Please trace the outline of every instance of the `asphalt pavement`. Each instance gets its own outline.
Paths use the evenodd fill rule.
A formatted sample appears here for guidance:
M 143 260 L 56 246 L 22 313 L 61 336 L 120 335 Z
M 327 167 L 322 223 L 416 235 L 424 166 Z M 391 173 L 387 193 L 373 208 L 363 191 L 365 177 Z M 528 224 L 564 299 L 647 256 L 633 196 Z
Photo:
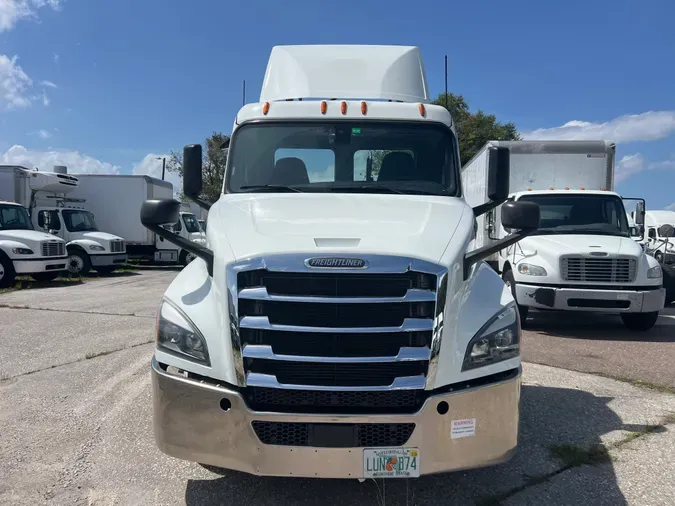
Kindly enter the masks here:
M 0 294 L 0 487 L 0 504 L 126 505 L 279 504 L 463 504 L 565 504 L 652 505 L 675 504 L 675 395 L 603 377 L 568 370 L 558 361 L 553 366 L 524 363 L 519 452 L 511 462 L 490 468 L 426 477 L 417 480 L 355 481 L 261 478 L 234 472 L 213 472 L 196 464 L 167 457 L 155 447 L 151 423 L 152 412 L 149 366 L 153 348 L 154 314 L 162 294 L 176 272 L 145 271 L 88 282 L 78 286 L 36 289 Z M 524 348 L 531 353 L 533 339 L 546 340 L 553 336 L 527 333 Z M 605 345 L 605 360 L 613 360 L 614 347 Z M 597 342 L 614 342 L 605 337 Z M 670 347 L 672 340 L 660 344 Z

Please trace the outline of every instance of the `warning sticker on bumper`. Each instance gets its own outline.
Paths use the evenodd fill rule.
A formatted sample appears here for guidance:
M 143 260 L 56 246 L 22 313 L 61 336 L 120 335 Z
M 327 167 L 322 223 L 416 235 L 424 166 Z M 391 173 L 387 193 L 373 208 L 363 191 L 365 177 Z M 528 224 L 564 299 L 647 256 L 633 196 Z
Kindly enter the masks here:
M 452 420 L 451 425 L 451 438 L 454 439 L 475 436 L 476 420 L 475 418 L 471 419 Z

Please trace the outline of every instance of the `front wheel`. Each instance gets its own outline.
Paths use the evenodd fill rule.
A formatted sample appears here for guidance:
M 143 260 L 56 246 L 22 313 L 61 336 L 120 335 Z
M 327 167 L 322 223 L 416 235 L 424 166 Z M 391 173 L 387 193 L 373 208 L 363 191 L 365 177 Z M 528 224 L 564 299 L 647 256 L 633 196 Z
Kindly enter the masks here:
M 515 279 L 513 275 L 512 270 L 509 269 L 503 273 L 502 278 L 507 287 L 511 290 L 513 297 L 517 304 L 516 289 L 516 284 Z M 521 326 L 524 326 L 529 312 L 529 307 L 527 306 L 518 305 L 518 309 L 520 317 L 521 322 Z
M 622 313 L 621 317 L 626 328 L 633 331 L 645 331 L 651 329 L 655 324 L 658 319 L 659 313 L 657 310 L 656 312 L 638 313 Z
M 185 250 L 183 250 L 180 255 L 179 262 L 179 263 L 185 267 L 186 266 L 193 260 L 197 257 L 193 254 Z
M 42 282 L 50 282 L 56 279 L 62 273 L 58 271 L 56 272 L 44 272 L 31 274 L 31 279 L 32 277 L 35 281 Z
M 74 276 L 85 276 L 91 270 L 91 263 L 89 257 L 85 252 L 76 249 L 69 251 L 69 254 L 67 264 L 67 269 L 70 274 Z
M 663 254 L 659 251 L 657 251 L 654 256 L 654 257 L 659 263 L 663 263 Z
M 14 270 L 12 261 L 1 252 L 0 253 L 0 288 L 5 288 L 10 286 L 13 282 L 16 276 Z

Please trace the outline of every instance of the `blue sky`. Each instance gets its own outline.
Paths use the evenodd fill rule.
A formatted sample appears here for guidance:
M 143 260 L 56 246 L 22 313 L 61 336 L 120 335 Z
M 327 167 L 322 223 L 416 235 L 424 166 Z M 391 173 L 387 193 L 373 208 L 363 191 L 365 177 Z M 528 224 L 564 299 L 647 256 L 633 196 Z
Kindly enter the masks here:
M 189 143 L 200 142 L 214 130 L 229 133 L 241 99 L 242 80 L 246 78 L 248 102 L 257 100 L 269 52 L 275 44 L 335 43 L 420 45 L 433 95 L 443 88 L 443 54 L 449 54 L 449 91 L 464 95 L 473 110 L 480 108 L 504 121 L 513 121 L 527 138 L 600 138 L 617 140 L 617 190 L 626 196 L 644 196 L 650 209 L 662 208 L 675 203 L 675 34 L 675 3 L 671 0 L 612 0 L 548 2 L 527 0 L 468 2 L 409 2 L 390 0 L 385 4 L 345 0 L 337 5 L 306 1 L 280 2 L 250 0 L 239 4 L 214 0 L 117 0 L 113 2 L 78 0 L 0 0 L 0 163 L 20 163 L 46 168 L 56 163 L 66 163 L 71 171 L 160 173 L 162 163 L 154 158 Z

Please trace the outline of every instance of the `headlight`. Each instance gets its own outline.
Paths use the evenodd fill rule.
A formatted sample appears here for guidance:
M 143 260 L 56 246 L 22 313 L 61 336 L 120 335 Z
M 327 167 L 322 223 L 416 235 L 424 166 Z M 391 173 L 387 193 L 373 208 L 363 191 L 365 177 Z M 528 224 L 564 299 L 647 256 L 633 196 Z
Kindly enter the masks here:
M 547 272 L 544 268 L 539 266 L 527 263 L 518 263 L 518 272 L 524 275 L 539 276 L 546 276 Z
M 15 248 L 11 250 L 14 254 L 27 255 L 31 255 L 35 253 L 30 249 L 26 248 L 25 248 Z
M 97 245 L 90 245 L 89 248 L 90 250 L 95 251 L 105 251 L 105 248 L 101 246 Z
M 512 305 L 501 311 L 484 326 L 472 339 L 468 345 L 463 364 L 462 371 L 473 369 L 496 363 L 519 356 L 519 343 L 520 333 L 519 318 L 516 307 Z
M 205 339 L 183 312 L 168 301 L 164 300 L 161 305 L 159 310 L 157 326 L 157 337 L 156 339 L 157 347 L 167 352 L 210 366 L 210 360 L 207 345 Z
M 674 247 L 673 243 L 668 242 L 667 245 L 667 249 L 671 250 L 674 249 L 675 249 L 675 245 Z
M 660 265 L 658 265 L 648 269 L 647 276 L 648 278 L 653 279 L 661 278 L 662 276 L 662 270 Z

